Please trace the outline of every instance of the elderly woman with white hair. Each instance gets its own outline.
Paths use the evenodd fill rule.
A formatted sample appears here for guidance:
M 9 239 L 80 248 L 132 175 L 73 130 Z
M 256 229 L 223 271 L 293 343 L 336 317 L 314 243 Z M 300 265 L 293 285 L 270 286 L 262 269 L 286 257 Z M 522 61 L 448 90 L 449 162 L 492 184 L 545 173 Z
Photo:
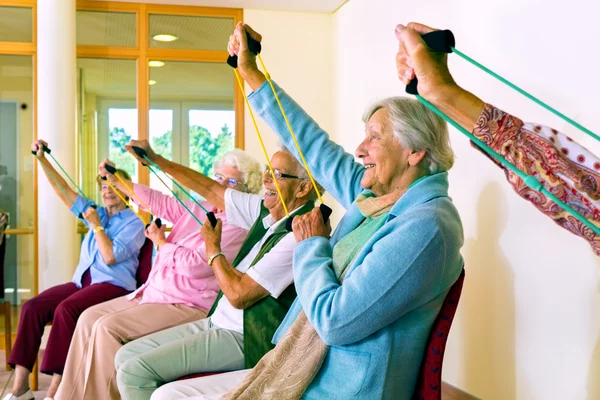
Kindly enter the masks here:
M 184 392 L 162 387 L 155 393 L 171 400 L 186 397 L 236 399 L 411 399 L 429 332 L 450 288 L 460 275 L 464 263 L 459 251 L 464 241 L 460 218 L 448 194 L 448 170 L 453 166 L 453 152 L 450 147 L 447 126 L 442 120 L 415 100 L 397 97 L 383 100 L 368 107 L 364 116 L 365 137 L 354 153 L 361 163 L 329 139 L 327 134 L 282 90 L 275 84 L 276 91 L 314 176 L 347 211 L 331 238 L 329 226 L 324 223 L 318 208 L 294 219 L 293 228 L 297 243 L 293 258 L 294 279 L 298 296 L 273 339 L 278 344 L 253 369 L 196 379 Z M 251 105 L 271 127 L 288 148 L 295 152 L 294 144 L 269 83 L 256 66 L 255 56 L 248 51 L 246 33 L 260 42 L 261 36 L 240 23 L 231 37 L 228 48 L 230 55 L 238 55 L 238 71 L 254 91 L 249 97 Z

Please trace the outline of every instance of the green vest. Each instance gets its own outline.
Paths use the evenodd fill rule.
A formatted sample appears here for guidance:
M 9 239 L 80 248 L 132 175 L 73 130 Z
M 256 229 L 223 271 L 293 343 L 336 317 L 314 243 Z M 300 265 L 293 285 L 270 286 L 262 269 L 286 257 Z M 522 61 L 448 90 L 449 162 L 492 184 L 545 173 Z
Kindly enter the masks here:
M 264 355 L 273 348 L 272 339 L 277 329 L 283 320 L 296 297 L 295 287 L 293 283 L 276 299 L 269 295 L 244 310 L 244 346 L 245 368 L 253 368 Z M 269 213 L 268 209 L 261 202 L 261 213 L 251 228 L 238 254 L 232 264 L 235 268 L 246 257 L 251 250 L 264 236 L 268 229 L 264 227 L 263 220 Z M 284 220 L 262 245 L 257 255 L 251 263 L 251 267 L 257 263 L 278 243 L 288 234 Z M 311 211 L 314 207 L 314 202 L 310 201 L 294 212 L 292 216 L 301 215 Z M 208 315 L 210 317 L 214 312 L 224 292 L 220 291 Z

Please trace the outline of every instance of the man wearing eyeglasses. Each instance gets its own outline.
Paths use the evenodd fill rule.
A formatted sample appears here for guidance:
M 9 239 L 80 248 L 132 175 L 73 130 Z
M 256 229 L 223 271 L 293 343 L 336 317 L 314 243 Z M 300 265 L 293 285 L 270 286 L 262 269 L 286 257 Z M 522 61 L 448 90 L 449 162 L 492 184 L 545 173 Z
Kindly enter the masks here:
M 146 141 L 133 141 L 129 144 L 145 149 L 150 159 L 173 178 L 202 196 L 210 203 L 226 212 L 228 224 L 250 230 L 235 260 L 231 264 L 221 253 L 221 221 L 213 228 L 206 223 L 201 230 L 206 246 L 207 255 L 221 289 L 207 319 L 168 329 L 131 342 L 123 347 L 117 354 L 115 361 L 119 391 L 123 399 L 149 399 L 153 392 L 162 385 L 187 375 L 205 372 L 230 371 L 253 367 L 273 346 L 271 342 L 274 333 L 296 297 L 293 281 L 292 257 L 296 241 L 292 233 L 286 231 L 286 218 L 310 212 L 314 207 L 316 193 L 304 168 L 289 151 L 283 149 L 273 155 L 262 176 L 264 196 L 242 193 L 237 186 L 243 183 L 216 173 L 213 179 L 155 154 Z

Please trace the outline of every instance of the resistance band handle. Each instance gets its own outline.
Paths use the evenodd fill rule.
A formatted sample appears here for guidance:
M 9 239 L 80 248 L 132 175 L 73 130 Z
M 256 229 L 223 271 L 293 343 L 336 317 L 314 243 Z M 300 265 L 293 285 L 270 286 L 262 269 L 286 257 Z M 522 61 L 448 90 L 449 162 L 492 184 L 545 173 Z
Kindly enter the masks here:
M 81 211 L 78 216 L 79 219 L 84 219 L 83 214 Z M 93 205 L 88 206 L 94 209 L 97 209 L 97 206 L 95 204 L 91 204 Z
M 162 222 L 160 218 L 157 218 L 153 221 L 156 225 L 158 229 L 159 227 L 159 230 L 162 226 Z M 151 223 L 147 224 L 145 228 L 147 229 L 150 225 L 150 224 Z
M 332 209 L 326 205 L 324 204 L 320 204 L 319 208 L 321 212 L 323 219 L 324 223 L 327 223 L 331 214 L 332 214 Z M 286 220 L 286 230 L 289 232 L 293 231 L 292 226 L 293 220 L 295 216 L 292 216 Z
M 254 54 L 256 55 L 260 53 L 262 49 L 261 43 L 256 40 L 252 38 L 248 32 L 246 32 L 249 50 Z M 229 56 L 227 60 L 227 64 L 231 66 L 233 68 L 237 68 L 238 64 L 238 56 L 236 55 L 232 55 L 234 56 Z
M 51 149 L 44 145 L 41 146 L 43 146 L 43 150 L 44 152 L 49 154 L 51 153 Z M 37 155 L 37 151 L 33 151 L 33 149 L 31 152 L 33 156 Z M 38 149 L 39 151 L 39 146 Z
M 452 48 L 455 47 L 455 39 L 453 33 L 449 30 L 441 30 L 428 33 L 422 36 L 422 38 L 427 46 L 434 52 L 445 53 L 452 53 Z M 406 92 L 413 95 L 418 95 L 417 85 L 418 87 L 418 80 L 415 76 L 406 87 Z
M 215 214 L 212 212 L 208 212 L 206 213 L 207 219 L 208 219 L 210 223 L 213 228 L 217 225 L 217 220 Z
M 117 171 L 116 168 L 110 165 L 106 164 L 105 167 L 105 168 L 110 174 L 115 175 Z M 102 180 L 106 180 L 108 178 L 104 177 L 101 177 Z
M 147 152 L 143 149 L 139 147 L 135 146 L 132 146 L 132 148 L 138 157 L 142 158 L 143 159 L 147 157 Z M 147 166 L 149 165 L 143 162 L 142 163 L 143 166 Z

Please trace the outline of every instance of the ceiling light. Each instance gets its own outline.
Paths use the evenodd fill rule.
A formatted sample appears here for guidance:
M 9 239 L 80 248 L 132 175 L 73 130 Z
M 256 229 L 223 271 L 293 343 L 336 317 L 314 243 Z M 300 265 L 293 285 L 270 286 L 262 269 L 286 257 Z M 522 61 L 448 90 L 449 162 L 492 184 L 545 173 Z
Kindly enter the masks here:
M 148 64 L 149 64 L 149 67 L 161 67 L 165 65 L 165 62 L 156 60 L 150 60 Z
M 155 85 L 157 82 L 154 80 L 149 80 L 148 84 L 151 85 Z
M 164 42 L 170 42 L 175 41 L 179 39 L 177 36 L 169 34 L 157 34 L 152 37 L 154 40 Z

